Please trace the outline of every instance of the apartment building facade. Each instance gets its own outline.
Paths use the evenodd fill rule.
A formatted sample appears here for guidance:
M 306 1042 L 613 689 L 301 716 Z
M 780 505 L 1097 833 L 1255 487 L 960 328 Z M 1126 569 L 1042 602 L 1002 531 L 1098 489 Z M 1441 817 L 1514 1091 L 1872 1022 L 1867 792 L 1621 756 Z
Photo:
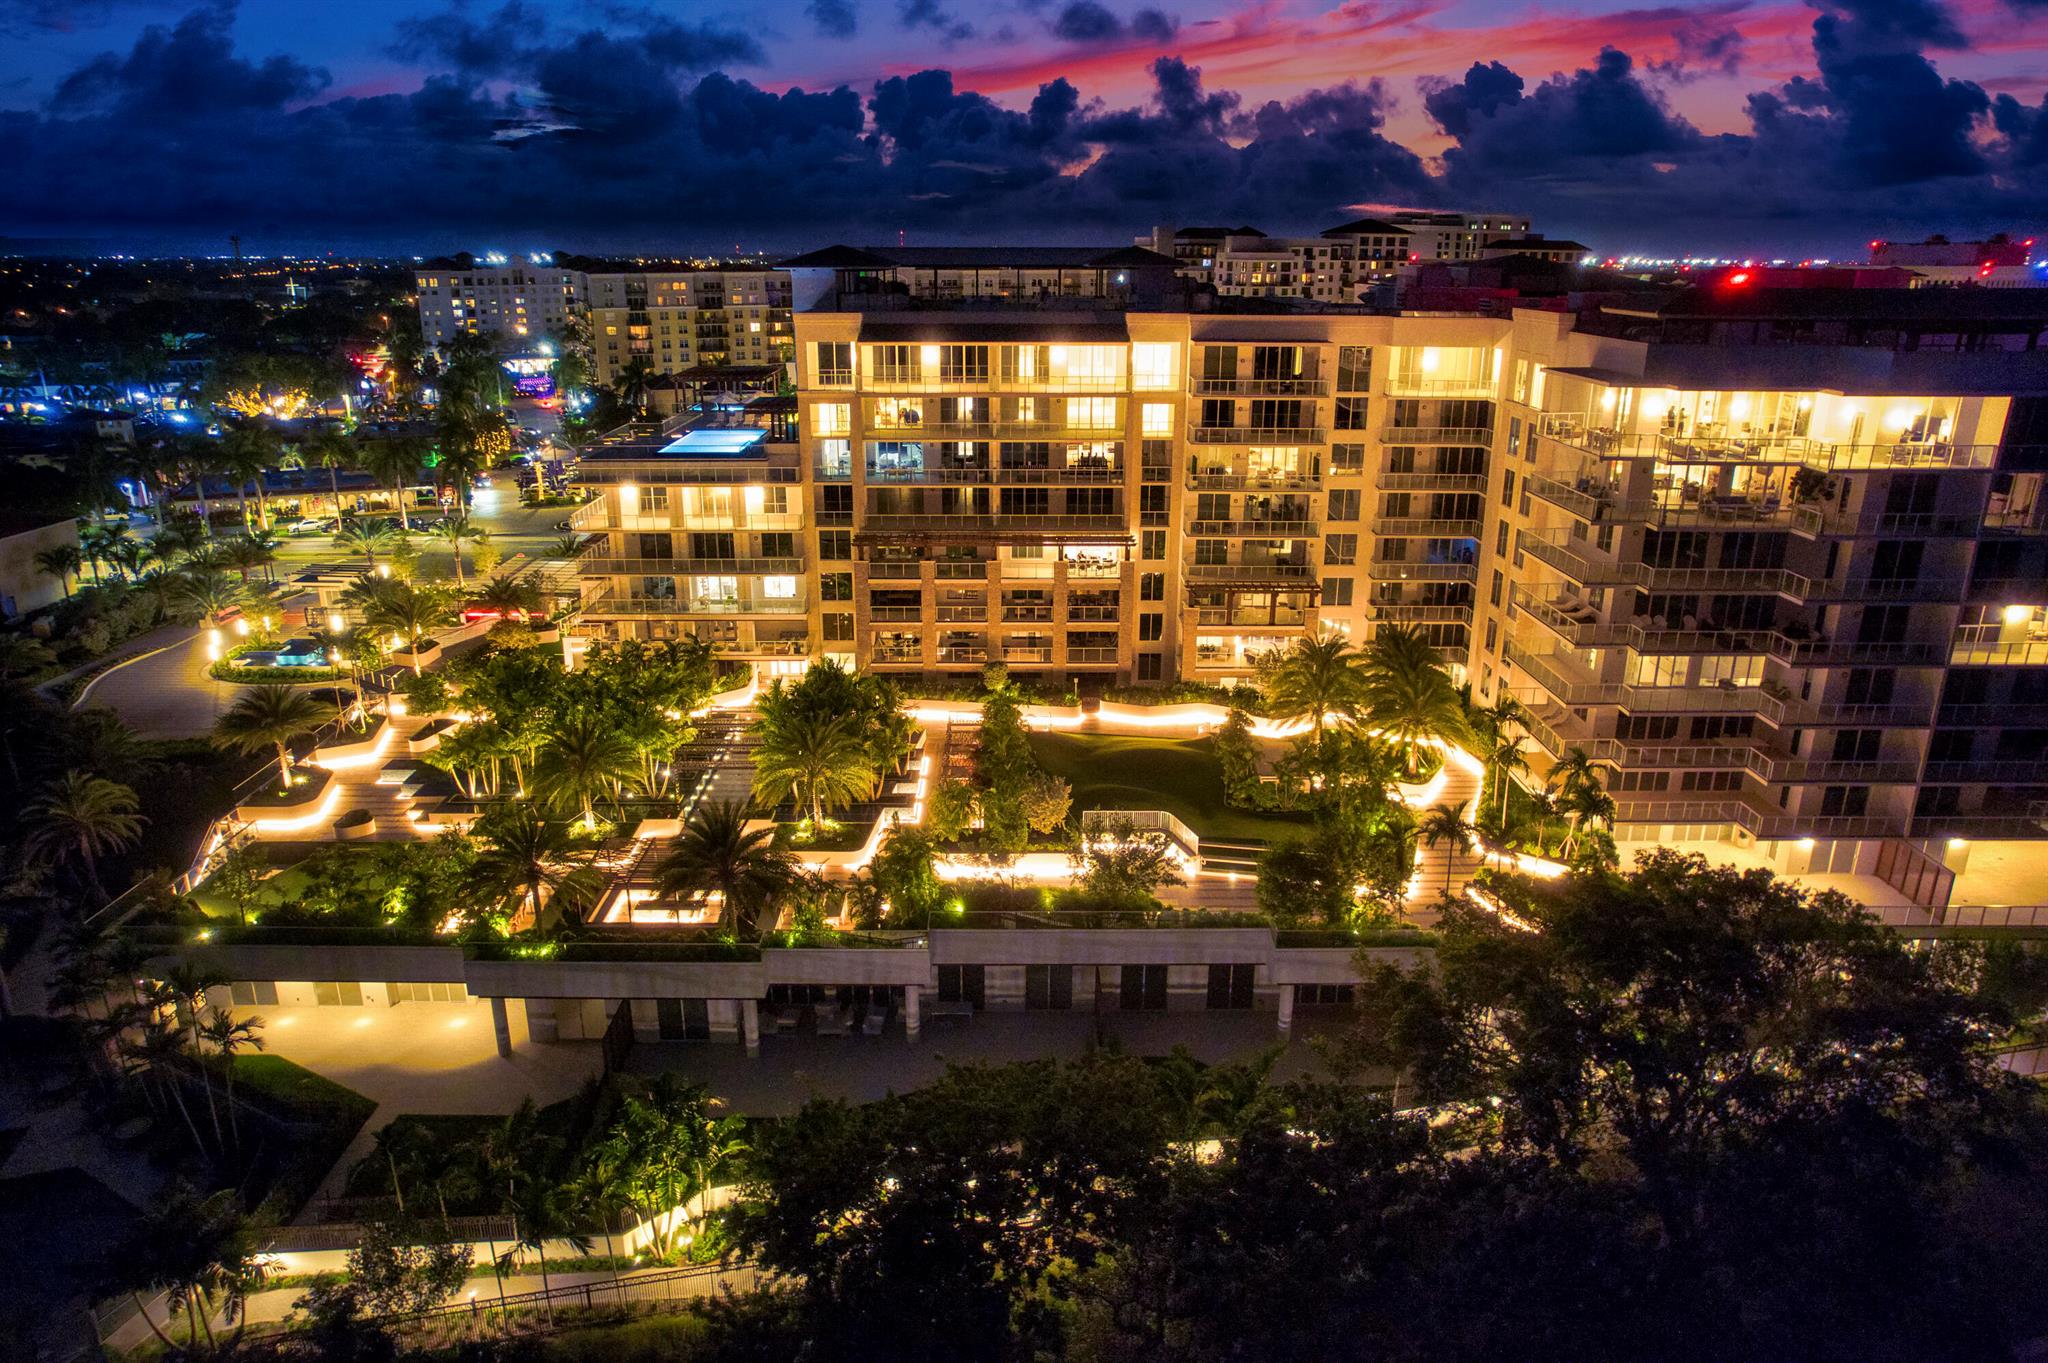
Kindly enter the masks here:
M 761 265 L 653 265 L 563 256 L 550 265 L 480 263 L 466 256 L 442 259 L 417 267 L 416 286 L 423 336 L 436 349 L 462 334 L 486 336 L 510 351 L 537 353 L 542 343 L 560 337 L 574 324 L 587 328 L 595 382 L 611 385 L 638 359 L 656 376 L 708 365 L 763 365 L 785 361 L 793 344 L 789 274 Z
M 580 316 L 584 301 L 584 280 L 581 271 L 549 265 L 484 263 L 467 256 L 436 259 L 415 268 L 415 285 L 423 338 L 428 347 L 439 350 L 461 335 L 482 336 L 510 348 L 525 349 L 561 332 L 573 317 Z
M 1472 677 L 1481 697 L 1514 694 L 1532 710 L 1532 732 L 1551 755 L 1582 747 L 1603 766 L 1627 837 L 1755 840 L 1825 861 L 1812 869 L 1889 870 L 1859 862 L 1906 841 L 1925 847 L 2048 832 L 2048 549 L 2041 484 L 2048 461 L 2048 306 L 2017 291 L 1795 290 L 1752 292 L 1726 285 L 1580 331 L 1568 316 L 1516 314 L 1480 570 Z

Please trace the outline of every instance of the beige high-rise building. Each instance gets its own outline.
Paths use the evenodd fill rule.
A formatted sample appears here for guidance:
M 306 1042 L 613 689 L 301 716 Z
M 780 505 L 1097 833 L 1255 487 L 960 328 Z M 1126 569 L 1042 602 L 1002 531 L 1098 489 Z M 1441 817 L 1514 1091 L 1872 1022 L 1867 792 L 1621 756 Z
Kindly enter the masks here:
M 968 678 L 990 662 L 1051 686 L 1244 681 L 1267 654 L 1320 624 L 1363 640 L 1390 623 L 1422 627 L 1485 702 L 1510 694 L 1529 707 L 1538 769 L 1577 746 L 1604 769 L 1626 836 L 1766 843 L 1785 857 L 1899 876 L 1940 874 L 1939 839 L 2048 834 L 2048 349 L 2048 306 L 2036 291 L 1810 290 L 1699 292 L 1600 314 L 1404 315 L 1292 302 L 1192 302 L 1172 259 L 1148 251 L 864 253 L 838 248 L 794 261 L 797 396 L 737 417 L 754 435 L 646 431 L 585 460 L 586 480 L 605 493 L 577 521 L 607 538 L 585 568 L 589 633 L 696 634 L 769 665 L 828 656 L 902 676 Z M 690 450 L 689 439 L 748 443 L 745 455 Z M 632 467 L 633 501 L 603 468 Z

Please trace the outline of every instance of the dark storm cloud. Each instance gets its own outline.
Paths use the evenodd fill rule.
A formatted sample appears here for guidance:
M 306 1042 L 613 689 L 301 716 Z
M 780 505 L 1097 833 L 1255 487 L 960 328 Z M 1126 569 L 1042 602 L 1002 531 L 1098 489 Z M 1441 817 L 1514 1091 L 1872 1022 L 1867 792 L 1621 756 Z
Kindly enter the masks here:
M 767 90 L 725 69 L 760 59 L 751 35 L 638 7 L 585 10 L 603 23 L 573 28 L 542 21 L 531 0 L 442 10 L 395 27 L 390 45 L 429 72 L 410 93 L 333 98 L 328 72 L 294 60 L 235 51 L 229 6 L 204 5 L 72 70 L 41 109 L 0 112 L 0 232 L 40 235 L 86 230 L 189 241 L 262 231 L 301 241 L 403 240 L 421 245 L 695 246 L 745 238 L 777 248 L 895 236 L 1113 240 L 1157 222 L 1252 221 L 1278 231 L 1314 231 L 1375 202 L 1523 208 L 1547 229 L 1604 244 L 1647 244 L 1708 230 L 1857 238 L 1865 232 L 2013 228 L 2048 211 L 2048 107 L 1941 77 L 1932 57 L 1962 40 L 1948 10 L 1927 0 L 1831 0 L 1815 12 L 1812 73 L 1750 96 L 1748 133 L 1706 135 L 1670 108 L 1665 91 L 1685 73 L 1604 50 L 1583 69 L 1544 75 L 1492 60 L 1422 86 L 1422 107 L 1453 142 L 1434 167 L 1385 135 L 1393 96 L 1380 82 L 1354 82 L 1251 105 L 1177 55 L 1156 57 L 1142 102 L 1113 107 L 1064 79 L 1047 80 L 1021 110 L 962 87 L 945 69 L 892 77 L 865 88 Z M 1139 11 L 1108 10 L 1115 30 L 1071 3 L 1012 7 L 1077 44 L 1135 40 Z M 1708 24 L 1679 52 L 1680 67 L 1725 69 L 1740 53 Z M 944 34 L 971 10 L 896 0 L 899 20 Z
M 1118 14 L 1096 0 L 1073 0 L 1058 11 L 1048 26 L 1053 35 L 1065 41 L 1082 44 L 1094 44 L 1134 40 L 1158 43 L 1169 41 L 1178 33 L 1179 20 L 1156 8 L 1138 9 L 1127 23 Z
M 851 0 L 808 0 L 804 10 L 818 33 L 824 36 L 841 39 L 851 38 L 856 34 L 858 26 L 857 10 Z
M 937 0 L 898 0 L 897 13 L 898 21 L 904 28 L 914 30 L 927 30 L 937 35 L 945 45 L 950 46 L 975 36 L 974 25 L 958 15 L 945 10 Z

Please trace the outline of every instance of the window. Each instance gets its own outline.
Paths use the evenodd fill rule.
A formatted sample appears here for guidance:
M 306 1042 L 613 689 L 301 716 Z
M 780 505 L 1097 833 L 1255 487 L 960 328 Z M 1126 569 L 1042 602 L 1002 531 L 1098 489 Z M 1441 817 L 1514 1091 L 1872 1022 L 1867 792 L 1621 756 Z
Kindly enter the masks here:
M 1121 967 L 1120 992 L 1120 1008 L 1126 1011 L 1164 1011 L 1167 1003 L 1167 966 L 1163 965 L 1126 965 Z M 941 967 L 942 990 L 945 967 Z
M 797 578 L 793 576 L 771 575 L 762 577 L 762 597 L 767 600 L 795 600 L 797 596 Z
M 1353 603 L 1353 579 L 1346 578 L 1324 578 L 1322 585 L 1322 604 L 1331 607 L 1350 607 Z
M 1177 387 L 1177 346 L 1169 343 L 1135 343 L 1132 348 L 1132 387 L 1141 390 L 1173 389 Z
M 1173 430 L 1172 414 L 1173 409 L 1170 403 L 1144 403 L 1141 408 L 1141 434 L 1148 437 L 1170 437 Z
M 232 1001 L 236 1006 L 276 1006 L 279 1000 L 275 981 L 234 981 L 230 986 Z
M 1513 469 L 1504 470 L 1504 478 L 1501 496 L 1501 505 L 1506 508 L 1513 504 L 1516 481 L 1516 477 Z
M 1484 648 L 1487 653 L 1497 653 L 1497 620 L 1487 619 L 1484 640 Z
M 1339 489 L 1329 492 L 1327 519 L 1333 522 L 1354 522 L 1359 519 L 1362 493 L 1355 489 Z
M 1357 472 L 1363 470 L 1365 446 L 1361 444 L 1333 444 L 1331 448 L 1331 467 L 1334 472 Z
M 1163 613 L 1142 613 L 1139 617 L 1139 639 L 1146 642 L 1157 641 L 1163 637 Z
M 1371 348 L 1361 346 L 1340 346 L 1338 352 L 1336 390 L 1340 393 L 1366 392 L 1370 386 L 1371 364 Z
M 813 404 L 813 416 L 814 434 L 821 436 L 848 436 L 851 430 L 851 405 L 847 403 L 818 402 Z
M 1251 964 L 1210 964 L 1207 994 L 1207 1007 L 1212 1010 L 1229 1009 L 1248 1009 L 1252 1007 L 1256 972 L 1256 966 Z
M 1821 809 L 1823 817 L 1857 817 L 1867 813 L 1869 786 L 1830 786 L 1824 788 Z
M 1167 532 L 1162 530 L 1141 530 L 1141 558 L 1146 561 L 1162 561 L 1166 558 Z
M 837 612 L 827 612 L 822 617 L 822 637 L 828 641 L 851 641 L 854 637 L 854 617 L 851 613 Z
M 362 1006 L 364 1001 L 360 981 L 315 981 L 314 985 L 316 1006 Z
M 1496 569 L 1491 573 L 1490 596 L 1490 604 L 1497 609 L 1502 605 L 1504 590 L 1504 575 L 1501 571 Z
M 842 561 L 851 559 L 851 532 L 843 530 L 820 531 L 818 538 L 819 548 L 819 557 L 823 560 Z
M 1353 532 L 1327 535 L 1324 540 L 1324 553 L 1323 562 L 1327 565 L 1349 565 L 1356 562 L 1358 536 Z
M 977 1008 L 985 1007 L 985 967 L 980 965 L 942 965 L 937 968 L 938 997 L 940 1002 L 966 1002 Z
M 1139 576 L 1140 599 L 1144 601 L 1159 601 L 1164 599 L 1164 591 L 1165 575 L 1160 573 L 1144 573 Z
M 820 577 L 821 591 L 821 599 L 825 601 L 853 601 L 853 577 L 850 572 L 822 573 Z
M 906 344 L 873 345 L 868 348 L 872 382 L 887 384 L 916 382 L 920 377 L 918 348 Z
M 1142 681 L 1154 681 L 1163 679 L 1163 655 L 1156 653 L 1139 653 L 1137 657 L 1137 678 Z
M 1069 428 L 1083 430 L 1111 430 L 1119 426 L 1118 399 L 1111 397 L 1066 398 L 1067 421 Z
M 1201 403 L 1200 424 L 1202 428 L 1217 429 L 1227 429 L 1235 426 L 1236 404 L 1231 398 L 1204 398 Z
M 838 478 L 851 477 L 851 442 L 844 438 L 831 438 L 819 440 L 817 462 L 819 477 Z
M 1072 1005 L 1073 967 L 1068 965 L 1028 965 L 1026 969 L 1026 1010 L 1068 1010 Z
M 1361 397 L 1338 397 L 1335 402 L 1335 429 L 1353 431 L 1366 429 L 1368 420 L 1368 399 Z

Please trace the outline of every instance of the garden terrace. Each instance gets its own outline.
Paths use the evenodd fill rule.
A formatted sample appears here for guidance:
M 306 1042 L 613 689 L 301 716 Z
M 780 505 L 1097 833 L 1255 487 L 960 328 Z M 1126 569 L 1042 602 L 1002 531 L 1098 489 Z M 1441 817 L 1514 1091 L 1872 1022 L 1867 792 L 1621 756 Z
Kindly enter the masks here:
M 1070 782 L 1075 811 L 1160 809 L 1177 817 L 1205 841 L 1265 844 L 1300 833 L 1308 827 L 1307 815 L 1243 810 L 1226 802 L 1222 766 L 1211 738 L 1156 738 L 1106 734 L 1041 731 L 1029 734 L 1031 750 L 1042 769 Z

